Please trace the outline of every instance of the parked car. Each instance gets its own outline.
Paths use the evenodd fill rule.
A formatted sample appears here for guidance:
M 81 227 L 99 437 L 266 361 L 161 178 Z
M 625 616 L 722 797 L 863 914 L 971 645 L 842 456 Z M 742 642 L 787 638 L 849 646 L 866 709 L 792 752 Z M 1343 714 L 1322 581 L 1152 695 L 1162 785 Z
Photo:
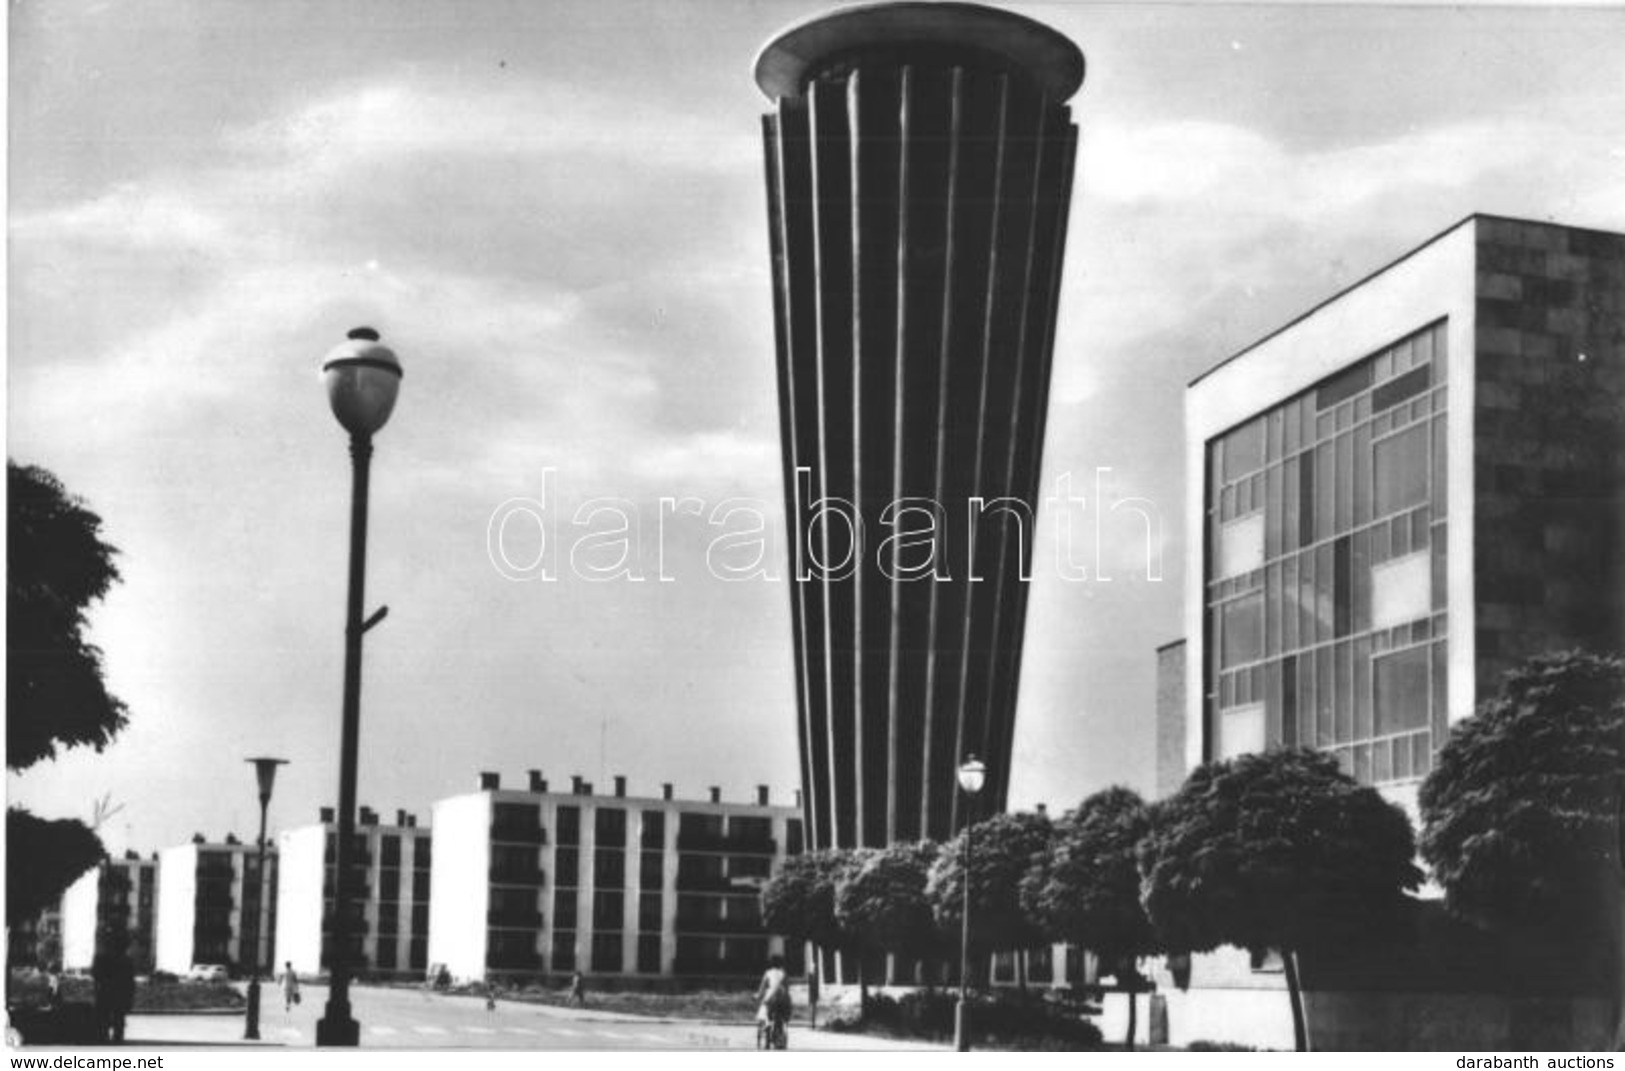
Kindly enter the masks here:
M 229 973 L 227 967 L 219 964 L 193 964 L 187 975 L 187 979 L 191 981 L 203 981 L 208 982 L 229 980 Z

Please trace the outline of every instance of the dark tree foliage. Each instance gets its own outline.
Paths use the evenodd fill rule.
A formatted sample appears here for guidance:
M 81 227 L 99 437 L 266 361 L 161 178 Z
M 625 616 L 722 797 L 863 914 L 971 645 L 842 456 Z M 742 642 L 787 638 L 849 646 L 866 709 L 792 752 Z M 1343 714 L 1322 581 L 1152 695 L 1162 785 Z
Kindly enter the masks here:
M 1423 827 L 1421 848 L 1453 911 L 1480 924 L 1547 933 L 1557 937 L 1591 939 L 1616 930 L 1620 875 L 1619 803 L 1625 782 L 1625 661 L 1576 651 L 1535 657 L 1507 675 L 1498 694 L 1481 704 L 1474 717 L 1456 724 L 1419 796 Z
M 1115 786 L 1091 795 L 1056 823 L 1050 852 L 1037 858 L 1021 884 L 1021 899 L 1030 916 L 1040 924 L 1048 937 L 1094 951 L 1122 986 L 1134 986 L 1140 980 L 1135 960 L 1158 949 L 1157 937 L 1141 904 L 1137 852 L 1139 841 L 1150 831 L 1150 812 L 1142 797 L 1128 788 Z M 1132 1048 L 1135 1029 L 1135 997 L 1130 989 L 1126 1048 Z
M 835 912 L 836 885 L 850 863 L 849 853 L 836 849 L 825 849 L 788 858 L 779 872 L 764 885 L 760 895 L 763 923 L 767 930 L 794 940 L 809 941 L 822 947 L 839 948 L 843 945 L 843 934 Z
M 936 947 L 937 931 L 926 889 L 930 869 L 938 853 L 938 845 L 929 841 L 899 844 L 869 853 L 859 864 L 848 869 L 836 888 L 835 911 L 841 931 L 864 949 L 915 957 L 927 955 Z
M 1140 883 L 1136 848 L 1150 828 L 1150 812 L 1138 793 L 1123 787 L 1112 787 L 1090 796 L 1056 823 L 1052 851 L 1038 859 L 1021 882 L 1022 903 L 1051 939 L 1079 944 L 1109 961 L 1149 954 L 1157 949 L 1156 936 L 1140 902 Z
M 103 858 L 104 848 L 96 834 L 78 820 L 48 820 L 37 817 L 23 808 L 13 807 L 7 813 L 6 925 L 11 928 L 33 917 L 56 900 L 69 885 Z
M 1152 827 L 1138 849 L 1143 904 L 1164 945 L 1174 951 L 1207 951 L 1224 943 L 1253 950 L 1278 949 L 1284 961 L 1299 1048 L 1307 1045 L 1296 967 L 1297 952 L 1386 936 L 1398 925 L 1405 901 L 1403 891 L 1419 886 L 1421 875 L 1413 862 L 1414 838 L 1405 812 L 1342 772 L 1330 754 L 1293 748 L 1209 763 L 1194 769 L 1178 793 L 1154 807 Z
M 970 827 L 971 845 L 970 885 L 971 907 L 970 949 L 979 954 L 1036 947 L 1044 942 L 1044 932 L 1023 907 L 1020 892 L 1021 881 L 1036 860 L 1048 851 L 1053 826 L 1047 817 L 1032 813 L 1015 813 L 996 816 Z M 964 867 L 966 830 L 941 847 L 929 874 L 927 892 L 939 930 L 956 939 L 962 931 Z
M 100 539 L 101 520 L 44 469 L 8 462 L 9 524 L 7 572 L 8 599 L 7 762 L 14 771 L 55 756 L 58 748 L 90 745 L 100 752 L 126 724 L 126 705 L 105 690 L 100 651 L 84 639 L 87 606 L 104 597 L 119 574 L 112 560 L 117 550 Z

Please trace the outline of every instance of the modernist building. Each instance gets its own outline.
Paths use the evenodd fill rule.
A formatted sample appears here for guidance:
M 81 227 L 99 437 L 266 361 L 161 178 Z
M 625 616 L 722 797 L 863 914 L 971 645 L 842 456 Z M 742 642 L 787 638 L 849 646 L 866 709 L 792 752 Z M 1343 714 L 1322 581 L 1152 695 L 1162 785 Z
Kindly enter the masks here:
M 763 786 L 752 804 L 723 802 L 714 787 L 707 802 L 674 800 L 669 783 L 658 798 L 627 797 L 625 779 L 617 776 L 613 795 L 599 795 L 577 776 L 568 792 L 551 792 L 539 771 L 531 771 L 525 789 L 502 789 L 497 773 L 481 773 L 479 791 L 434 804 L 435 857 L 432 865 L 428 960 L 434 972 L 442 966 L 457 980 L 568 974 L 662 977 L 757 977 L 771 952 L 784 952 L 798 974 L 800 948 L 787 948 L 760 927 L 759 887 L 786 857 L 802 850 L 802 825 L 798 807 L 770 806 Z
M 155 968 L 183 975 L 195 964 L 219 964 L 246 976 L 259 964 L 269 964 L 276 926 L 275 880 L 276 857 L 273 850 L 266 853 L 266 873 L 260 872 L 257 846 L 242 843 L 229 834 L 224 842 L 208 842 L 199 834 L 192 843 L 162 850 L 158 858 Z
M 431 830 L 417 826 L 416 816 L 397 810 L 395 825 L 384 825 L 372 808 L 360 807 L 351 860 L 357 872 L 350 933 L 352 969 L 361 977 L 423 977 L 428 964 Z M 332 962 L 337 829 L 333 808 L 321 808 L 317 824 L 285 831 L 278 837 L 278 919 L 275 964 L 291 963 L 296 973 L 311 976 L 327 972 Z
M 1452 724 L 1469 716 L 1506 670 L 1531 655 L 1574 647 L 1620 651 L 1625 639 L 1625 235 L 1475 214 L 1196 379 L 1187 395 L 1187 653 L 1182 665 L 1159 650 L 1159 757 L 1171 734 L 1183 741 L 1184 765 L 1296 743 L 1330 750 L 1353 775 L 1415 812 L 1416 794 Z M 1522 1010 L 1481 967 L 1489 952 L 1478 948 L 1479 969 L 1455 978 L 1435 959 L 1365 967 L 1357 985 L 1310 958 L 1305 977 L 1317 1033 L 1329 1047 L 1391 1047 L 1401 1039 L 1432 1038 L 1437 1048 L 1497 1048 L 1545 1023 L 1554 1047 L 1574 1047 L 1576 1037 L 1607 1037 L 1607 1014 L 1586 1026 L 1563 1001 Z M 1189 963 L 1186 989 L 1163 975 L 1165 1022 L 1175 1044 L 1197 1037 L 1290 1048 L 1292 1036 L 1278 960 L 1224 949 Z M 1550 965 L 1508 960 L 1524 983 Z M 1572 989 L 1573 964 L 1559 966 L 1552 992 Z M 1183 725 L 1161 717 L 1165 700 L 1183 705 Z
M 107 859 L 81 876 L 64 892 L 61 904 L 61 945 L 62 965 L 65 970 L 90 969 L 97 954 L 105 949 L 109 939 L 117 939 L 139 972 L 148 972 L 154 967 L 154 938 L 158 866 L 157 857 L 143 859 L 133 852 L 120 859 Z
M 989 766 L 981 806 L 1001 811 L 1006 797 L 1032 533 L 1076 135 L 1066 102 L 1083 81 L 1084 57 L 1067 38 L 1018 15 L 970 4 L 897 3 L 844 9 L 792 28 L 768 44 L 756 61 L 756 81 L 776 107 L 764 120 L 784 480 L 791 541 L 793 639 L 797 658 L 800 755 L 811 846 L 877 845 L 923 837 L 946 839 L 962 822 L 954 770 L 973 751 Z
M 1625 620 L 1625 483 L 1620 446 L 1625 383 L 1625 236 L 1480 215 L 1469 218 L 1197 379 L 1187 393 L 1187 454 L 1187 764 L 1283 744 L 1330 749 L 1356 777 L 1410 803 L 1451 723 L 1467 717 L 1505 669 L 1532 654 L 1573 647 L 1620 649 Z

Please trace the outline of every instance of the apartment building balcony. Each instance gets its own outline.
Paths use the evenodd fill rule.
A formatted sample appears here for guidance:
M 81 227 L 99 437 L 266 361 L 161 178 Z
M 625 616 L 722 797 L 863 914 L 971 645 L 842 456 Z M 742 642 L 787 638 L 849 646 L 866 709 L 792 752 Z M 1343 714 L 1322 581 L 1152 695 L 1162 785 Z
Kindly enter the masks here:
M 701 852 L 774 855 L 778 849 L 775 839 L 750 836 L 724 835 L 679 830 L 676 847 L 680 851 L 694 851 Z

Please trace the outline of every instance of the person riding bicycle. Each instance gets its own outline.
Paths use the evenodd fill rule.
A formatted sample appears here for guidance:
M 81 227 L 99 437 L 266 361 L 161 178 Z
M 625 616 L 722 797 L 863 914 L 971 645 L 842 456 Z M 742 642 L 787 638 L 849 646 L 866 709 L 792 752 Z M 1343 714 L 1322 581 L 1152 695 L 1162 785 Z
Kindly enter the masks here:
M 781 1038 L 791 1013 L 791 1000 L 784 960 L 779 954 L 769 958 L 769 965 L 758 986 L 757 997 L 759 1004 L 758 1019 L 776 1030 Z

